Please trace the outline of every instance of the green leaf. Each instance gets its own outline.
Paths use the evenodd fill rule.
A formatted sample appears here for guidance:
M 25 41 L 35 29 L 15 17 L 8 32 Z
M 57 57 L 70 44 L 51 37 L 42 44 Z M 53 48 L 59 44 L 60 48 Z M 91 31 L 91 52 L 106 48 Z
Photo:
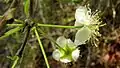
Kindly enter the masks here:
M 2 36 L 1 35 L 0 40 L 4 39 L 5 38 L 18 31 L 22 28 L 21 27 L 17 27 L 13 29 L 12 29 L 7 32 Z
M 24 0 L 24 12 L 27 17 L 29 17 L 29 13 L 30 5 L 30 0 Z

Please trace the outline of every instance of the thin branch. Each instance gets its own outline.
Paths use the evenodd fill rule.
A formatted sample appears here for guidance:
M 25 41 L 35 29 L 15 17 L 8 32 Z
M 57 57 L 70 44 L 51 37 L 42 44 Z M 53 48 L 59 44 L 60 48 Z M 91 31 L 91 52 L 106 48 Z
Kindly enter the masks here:
M 13 7 L 14 7 L 16 0 L 13 0 L 9 8 L 9 9 Z
M 20 57 L 21 57 L 25 46 L 27 42 L 28 36 L 29 38 L 30 31 L 30 27 L 29 26 L 25 27 L 27 28 L 26 32 L 27 31 L 24 38 L 24 41 L 20 48 L 17 52 L 16 55 Z

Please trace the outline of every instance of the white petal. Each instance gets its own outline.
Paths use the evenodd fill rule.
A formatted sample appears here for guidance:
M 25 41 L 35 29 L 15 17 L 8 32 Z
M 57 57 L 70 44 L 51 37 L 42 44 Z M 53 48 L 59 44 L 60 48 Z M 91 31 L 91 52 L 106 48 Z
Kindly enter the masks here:
M 87 10 L 85 7 L 80 6 L 80 7 L 76 9 L 75 15 L 75 19 L 78 20 L 80 18 L 82 18 L 86 16 Z
M 63 59 L 60 59 L 60 61 L 64 63 L 68 63 L 72 61 L 66 58 Z
M 79 26 L 84 24 L 79 22 L 80 21 L 75 21 L 74 27 L 75 26 Z
M 76 47 L 74 43 L 73 43 L 71 39 L 67 39 L 67 43 L 69 47 Z
M 86 41 L 89 40 L 91 32 L 91 31 L 88 27 L 84 27 L 79 30 L 78 31 L 75 36 L 75 41 L 73 42 L 77 45 L 85 44 Z
M 57 38 L 56 42 L 59 46 L 64 47 L 67 43 L 67 39 L 64 37 L 62 36 Z
M 85 24 L 90 24 L 89 19 L 90 14 L 89 16 L 88 13 L 88 12 L 86 7 L 84 7 L 80 6 L 80 7 L 76 9 L 75 15 L 75 19 L 76 19 L 75 25 L 79 26 L 78 23 Z
M 80 50 L 77 49 L 72 52 L 72 57 L 75 62 L 79 57 Z
M 60 59 L 60 52 L 57 48 L 54 52 L 53 50 L 52 56 L 55 60 L 59 61 Z

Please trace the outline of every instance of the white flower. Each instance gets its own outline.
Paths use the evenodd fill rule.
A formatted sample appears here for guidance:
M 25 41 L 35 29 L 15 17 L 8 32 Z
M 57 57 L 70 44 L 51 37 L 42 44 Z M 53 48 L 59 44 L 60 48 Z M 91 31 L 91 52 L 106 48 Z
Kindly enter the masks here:
M 75 26 L 79 26 L 84 25 L 82 28 L 78 29 L 78 30 L 75 36 L 75 41 L 73 42 L 77 45 L 86 44 L 84 43 L 92 37 L 93 34 L 94 36 L 100 33 L 98 32 L 99 28 L 101 22 L 99 22 L 99 15 L 98 17 L 97 13 L 94 15 L 92 15 L 90 10 L 86 10 L 88 9 L 85 7 L 80 6 L 80 7 L 76 9 L 75 16 L 76 21 L 75 22 Z
M 77 60 L 79 56 L 79 52 L 81 51 L 77 50 L 79 49 L 75 47 L 78 47 L 69 39 L 67 39 L 62 36 L 58 38 L 56 42 L 59 46 L 60 47 L 54 50 L 52 55 L 55 60 L 60 61 L 64 63 L 73 62 L 71 61 L 76 61 Z
M 79 28 L 75 36 L 75 41 L 73 42 L 77 45 L 85 44 L 86 41 L 89 40 L 92 30 L 90 30 L 87 26 L 91 24 L 90 21 L 91 20 L 89 12 L 86 7 L 84 7 L 80 6 L 80 7 L 76 9 L 75 16 L 76 21 L 75 22 L 75 26 L 78 26 L 83 25 L 85 26 L 80 29 Z

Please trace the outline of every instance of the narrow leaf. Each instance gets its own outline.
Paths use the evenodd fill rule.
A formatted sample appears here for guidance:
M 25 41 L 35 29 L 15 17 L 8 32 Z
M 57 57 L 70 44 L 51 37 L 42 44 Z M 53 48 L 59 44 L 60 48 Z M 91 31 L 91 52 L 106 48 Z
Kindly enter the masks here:
M 1 35 L 0 40 L 4 39 L 5 38 L 18 31 L 22 28 L 21 27 L 17 27 L 13 29 L 12 29 L 7 32 L 2 36 Z
M 24 12 L 27 17 L 29 17 L 29 13 L 30 5 L 30 0 L 24 0 Z

